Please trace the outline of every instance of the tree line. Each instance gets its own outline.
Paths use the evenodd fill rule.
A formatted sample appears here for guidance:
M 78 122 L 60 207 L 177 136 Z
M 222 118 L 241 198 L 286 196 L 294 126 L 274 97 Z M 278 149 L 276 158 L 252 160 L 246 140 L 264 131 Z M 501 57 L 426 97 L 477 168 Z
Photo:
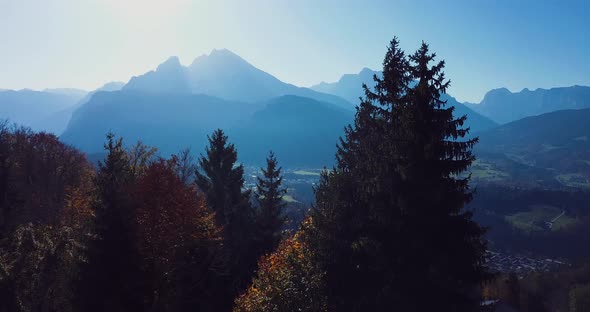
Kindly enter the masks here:
M 285 220 L 281 169 L 274 154 L 270 153 L 254 190 L 244 188 L 244 167 L 238 163 L 238 151 L 221 129 L 210 134 L 208 147 L 195 164 L 187 150 L 167 158 L 157 157 L 155 149 L 139 143 L 126 150 L 122 139 L 110 133 L 105 143 L 106 157 L 95 170 L 80 152 L 59 142 L 55 136 L 7 126 L 0 127 L 0 198 L 2 205 L 0 224 L 0 311 L 416 311 L 477 311 L 480 307 L 481 285 L 492 277 L 484 266 L 486 245 L 483 228 L 472 219 L 472 212 L 462 208 L 472 199 L 468 178 L 461 175 L 474 160 L 471 150 L 478 139 L 463 139 L 470 129 L 462 128 L 467 116 L 453 117 L 453 109 L 439 99 L 450 85 L 443 72 L 444 65 L 424 42 L 416 52 L 406 56 L 396 37 L 390 42 L 383 63 L 383 78 L 374 77 L 376 86 L 365 90 L 352 125 L 348 126 L 338 145 L 335 167 L 324 171 L 315 192 L 315 203 L 297 230 L 290 234 L 281 231 Z

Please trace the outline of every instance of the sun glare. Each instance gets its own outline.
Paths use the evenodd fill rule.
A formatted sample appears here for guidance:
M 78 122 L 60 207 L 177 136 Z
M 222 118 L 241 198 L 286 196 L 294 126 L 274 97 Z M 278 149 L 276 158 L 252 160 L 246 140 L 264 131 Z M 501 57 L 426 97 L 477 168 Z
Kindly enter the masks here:
M 157 24 L 168 21 L 178 14 L 189 4 L 189 0 L 104 0 L 102 2 L 114 16 L 130 25 L 134 25 L 149 23 Z

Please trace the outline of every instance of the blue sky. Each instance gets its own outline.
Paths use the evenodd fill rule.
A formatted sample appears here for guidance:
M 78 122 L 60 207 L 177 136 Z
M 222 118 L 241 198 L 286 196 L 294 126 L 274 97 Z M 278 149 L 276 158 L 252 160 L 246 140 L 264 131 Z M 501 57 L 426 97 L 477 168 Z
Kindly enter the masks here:
M 453 83 L 448 92 L 462 101 L 479 102 L 487 90 L 504 86 L 513 91 L 571 85 L 590 85 L 590 5 L 585 1 L 523 1 L 505 0 L 439 1 L 255 0 L 227 0 L 205 1 L 173 0 L 0 0 L 0 88 L 22 88 L 71 87 L 93 89 L 109 81 L 123 81 L 154 68 L 172 54 L 179 56 L 183 64 L 190 64 L 194 58 L 215 48 L 228 48 L 258 67 L 287 82 L 302 86 L 308 86 L 324 81 L 336 81 L 342 74 L 358 72 L 363 67 L 379 69 L 388 42 L 395 35 L 399 36 L 403 48 L 410 52 L 416 49 L 422 40 L 428 42 L 439 57 L 447 61 L 446 73 Z

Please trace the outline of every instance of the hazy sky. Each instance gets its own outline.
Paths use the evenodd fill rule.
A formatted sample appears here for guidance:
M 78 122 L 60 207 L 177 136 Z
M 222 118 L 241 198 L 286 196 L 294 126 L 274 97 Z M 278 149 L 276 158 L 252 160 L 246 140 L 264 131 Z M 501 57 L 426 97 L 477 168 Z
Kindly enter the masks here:
M 185 0 L 0 0 L 0 88 L 19 88 L 76 87 L 90 90 L 113 80 L 127 81 L 131 76 L 151 70 L 171 55 L 179 56 L 183 64 L 190 64 L 196 56 L 207 53 L 214 48 L 228 48 L 259 68 L 287 82 L 302 86 L 337 80 L 342 74 L 359 72 L 362 67 L 379 68 L 388 42 L 395 35 L 399 36 L 403 48 L 413 52 L 424 39 L 447 63 L 446 74 L 452 81 L 450 93 L 462 101 L 480 101 L 487 90 L 504 86 L 515 92 L 527 88 L 579 85 L 590 85 L 590 6 L 587 1 L 522 1 L 518 0 L 416 1 L 230 0 L 195 1 Z

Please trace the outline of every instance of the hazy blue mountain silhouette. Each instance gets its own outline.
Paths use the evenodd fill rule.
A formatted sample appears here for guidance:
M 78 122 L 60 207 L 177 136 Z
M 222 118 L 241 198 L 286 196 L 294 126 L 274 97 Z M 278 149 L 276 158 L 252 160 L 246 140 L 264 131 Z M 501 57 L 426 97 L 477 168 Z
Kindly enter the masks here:
M 98 92 L 85 104 L 75 111 L 66 130 L 61 137 L 65 142 L 70 143 L 90 153 L 101 152 L 106 132 L 112 131 L 125 139 L 130 144 L 140 139 L 147 144 L 156 146 L 166 153 L 174 153 L 187 146 L 191 145 L 201 150 L 205 143 L 206 135 L 216 128 L 228 128 L 239 122 L 250 117 L 254 112 L 256 105 L 244 105 L 245 103 L 229 101 L 201 94 L 161 93 L 154 93 L 139 91 L 122 90 L 113 92 Z
M 274 150 L 285 166 L 329 166 L 333 164 L 336 145 L 346 125 L 353 121 L 354 113 L 350 103 L 340 97 L 286 84 L 266 73 L 257 69 L 238 56 L 227 50 L 214 50 L 211 54 L 199 57 L 188 67 L 182 66 L 176 57 L 170 59 L 148 74 L 132 78 L 120 92 L 98 92 L 74 113 L 67 129 L 61 139 L 91 153 L 101 152 L 105 134 L 110 130 L 122 136 L 130 143 L 141 139 L 147 144 L 157 146 L 164 153 L 174 153 L 187 145 L 200 152 L 206 144 L 206 136 L 216 128 L 222 128 L 227 131 L 240 150 L 240 160 L 249 163 L 261 164 L 269 150 Z M 457 107 L 457 115 L 468 114 L 473 131 L 494 127 L 494 123 L 468 109 L 451 97 L 447 97 L 448 102 Z M 366 69 L 361 72 L 361 79 L 352 74 L 342 79 L 342 92 L 361 94 L 362 79 L 370 79 L 375 72 Z
M 381 72 L 372 70 L 368 68 L 364 68 L 357 74 L 345 74 L 336 82 L 330 83 L 322 82 L 309 88 L 321 92 L 338 95 L 343 98 L 356 105 L 360 104 L 359 98 L 364 95 L 362 88 L 363 83 L 367 84 L 368 87 L 373 88 L 375 84 L 373 79 L 374 75 L 381 77 Z
M 30 127 L 34 130 L 39 131 L 52 131 L 52 129 L 46 128 L 41 122 L 52 115 L 75 105 L 81 98 L 80 94 L 75 95 L 52 91 L 35 91 L 26 89 L 17 91 L 12 90 L 0 91 L 0 119 L 9 119 L 9 122 Z
M 162 64 L 155 70 L 140 76 L 133 77 L 123 89 L 150 92 L 183 93 L 205 94 L 232 101 L 257 102 L 264 101 L 282 95 L 299 95 L 335 104 L 344 108 L 353 109 L 353 105 L 347 101 L 335 95 L 327 94 L 285 83 L 273 76 L 253 66 L 239 56 L 228 50 L 213 50 L 209 55 L 198 56 L 189 67 L 182 66 L 177 57 L 172 57 Z
M 105 134 L 110 131 L 125 138 L 126 142 L 130 144 L 138 140 L 150 145 L 157 146 L 163 154 L 174 153 L 185 147 L 201 152 L 206 144 L 206 136 L 217 128 L 225 129 L 239 149 L 241 161 L 249 163 L 262 164 L 267 152 L 272 149 L 281 157 L 281 162 L 286 166 L 321 166 L 333 164 L 336 144 L 345 126 L 353 120 L 353 111 L 341 108 L 333 104 L 299 96 L 283 96 L 266 101 L 253 103 L 230 101 L 202 94 L 156 93 L 124 90 L 116 92 L 97 92 L 91 100 L 76 111 L 61 139 L 89 153 L 101 152 Z
M 528 117 L 502 125 L 494 129 L 480 133 L 481 140 L 480 145 L 483 147 L 497 147 L 516 146 L 528 144 L 546 144 L 555 146 L 559 146 L 570 143 L 581 144 L 584 142 L 590 142 L 590 108 L 585 109 L 572 110 L 562 110 Z
M 453 97 L 447 94 L 443 94 L 441 97 L 442 100 L 446 100 L 448 106 L 454 106 L 454 116 L 459 117 L 465 115 L 468 117 L 463 127 L 470 127 L 470 134 L 478 134 L 479 132 L 495 128 L 498 124 L 490 119 L 476 112 L 465 105 L 459 102 Z
M 113 81 L 105 84 L 99 88 L 93 91 L 87 93 L 74 107 L 76 109 L 81 106 L 88 102 L 95 93 L 98 92 L 103 91 L 107 92 L 118 91 L 122 89 L 126 84 L 123 82 L 117 81 Z
M 191 93 L 190 82 L 189 84 L 187 69 L 181 65 L 178 57 L 172 56 L 163 63 L 159 65 L 155 71 L 151 71 L 142 75 L 132 77 L 128 83 L 123 88 L 123 90 L 130 90 L 159 93 Z
M 85 90 L 73 88 L 47 88 L 42 91 L 53 93 L 65 95 L 79 100 L 86 96 L 89 92 Z
M 90 100 L 90 99 L 97 91 L 116 91 L 121 89 L 126 84 L 122 82 L 110 82 L 91 92 L 87 92 L 77 103 L 64 109 L 54 113 L 45 118 L 34 123 L 32 128 L 44 129 L 45 131 L 53 133 L 60 136 L 66 128 L 72 116 L 73 112 Z
M 357 105 L 360 103 L 359 98 L 364 97 L 364 91 L 362 87 L 363 83 L 367 85 L 371 90 L 375 85 L 373 78 L 376 74 L 379 78 L 382 75 L 380 71 L 374 71 L 364 67 L 358 74 L 345 74 L 337 82 L 331 83 L 323 82 L 317 85 L 310 87 L 314 90 L 337 95 L 346 99 Z M 468 116 L 465 126 L 470 128 L 472 133 L 474 133 L 492 128 L 498 125 L 494 121 L 477 113 L 448 94 L 443 94 L 441 99 L 446 100 L 448 105 L 455 107 L 455 117 L 459 117 L 464 115 Z
M 230 128 L 229 133 L 236 143 L 242 160 L 248 163 L 262 164 L 269 150 L 273 150 L 283 165 L 288 166 L 316 167 L 329 166 L 333 164 L 338 138 L 344 134 L 344 127 L 352 122 L 354 118 L 354 112 L 341 108 L 331 103 L 323 102 L 308 98 L 290 95 L 275 98 L 267 102 L 263 109 L 255 113 L 249 122 Z
M 533 91 L 527 89 L 514 93 L 505 88 L 495 89 L 488 92 L 479 104 L 470 104 L 469 107 L 478 112 L 501 124 L 517 120 L 525 117 L 537 115 L 559 110 L 589 108 L 590 106 L 590 87 L 584 86 L 572 86 L 547 89 L 537 89 Z

